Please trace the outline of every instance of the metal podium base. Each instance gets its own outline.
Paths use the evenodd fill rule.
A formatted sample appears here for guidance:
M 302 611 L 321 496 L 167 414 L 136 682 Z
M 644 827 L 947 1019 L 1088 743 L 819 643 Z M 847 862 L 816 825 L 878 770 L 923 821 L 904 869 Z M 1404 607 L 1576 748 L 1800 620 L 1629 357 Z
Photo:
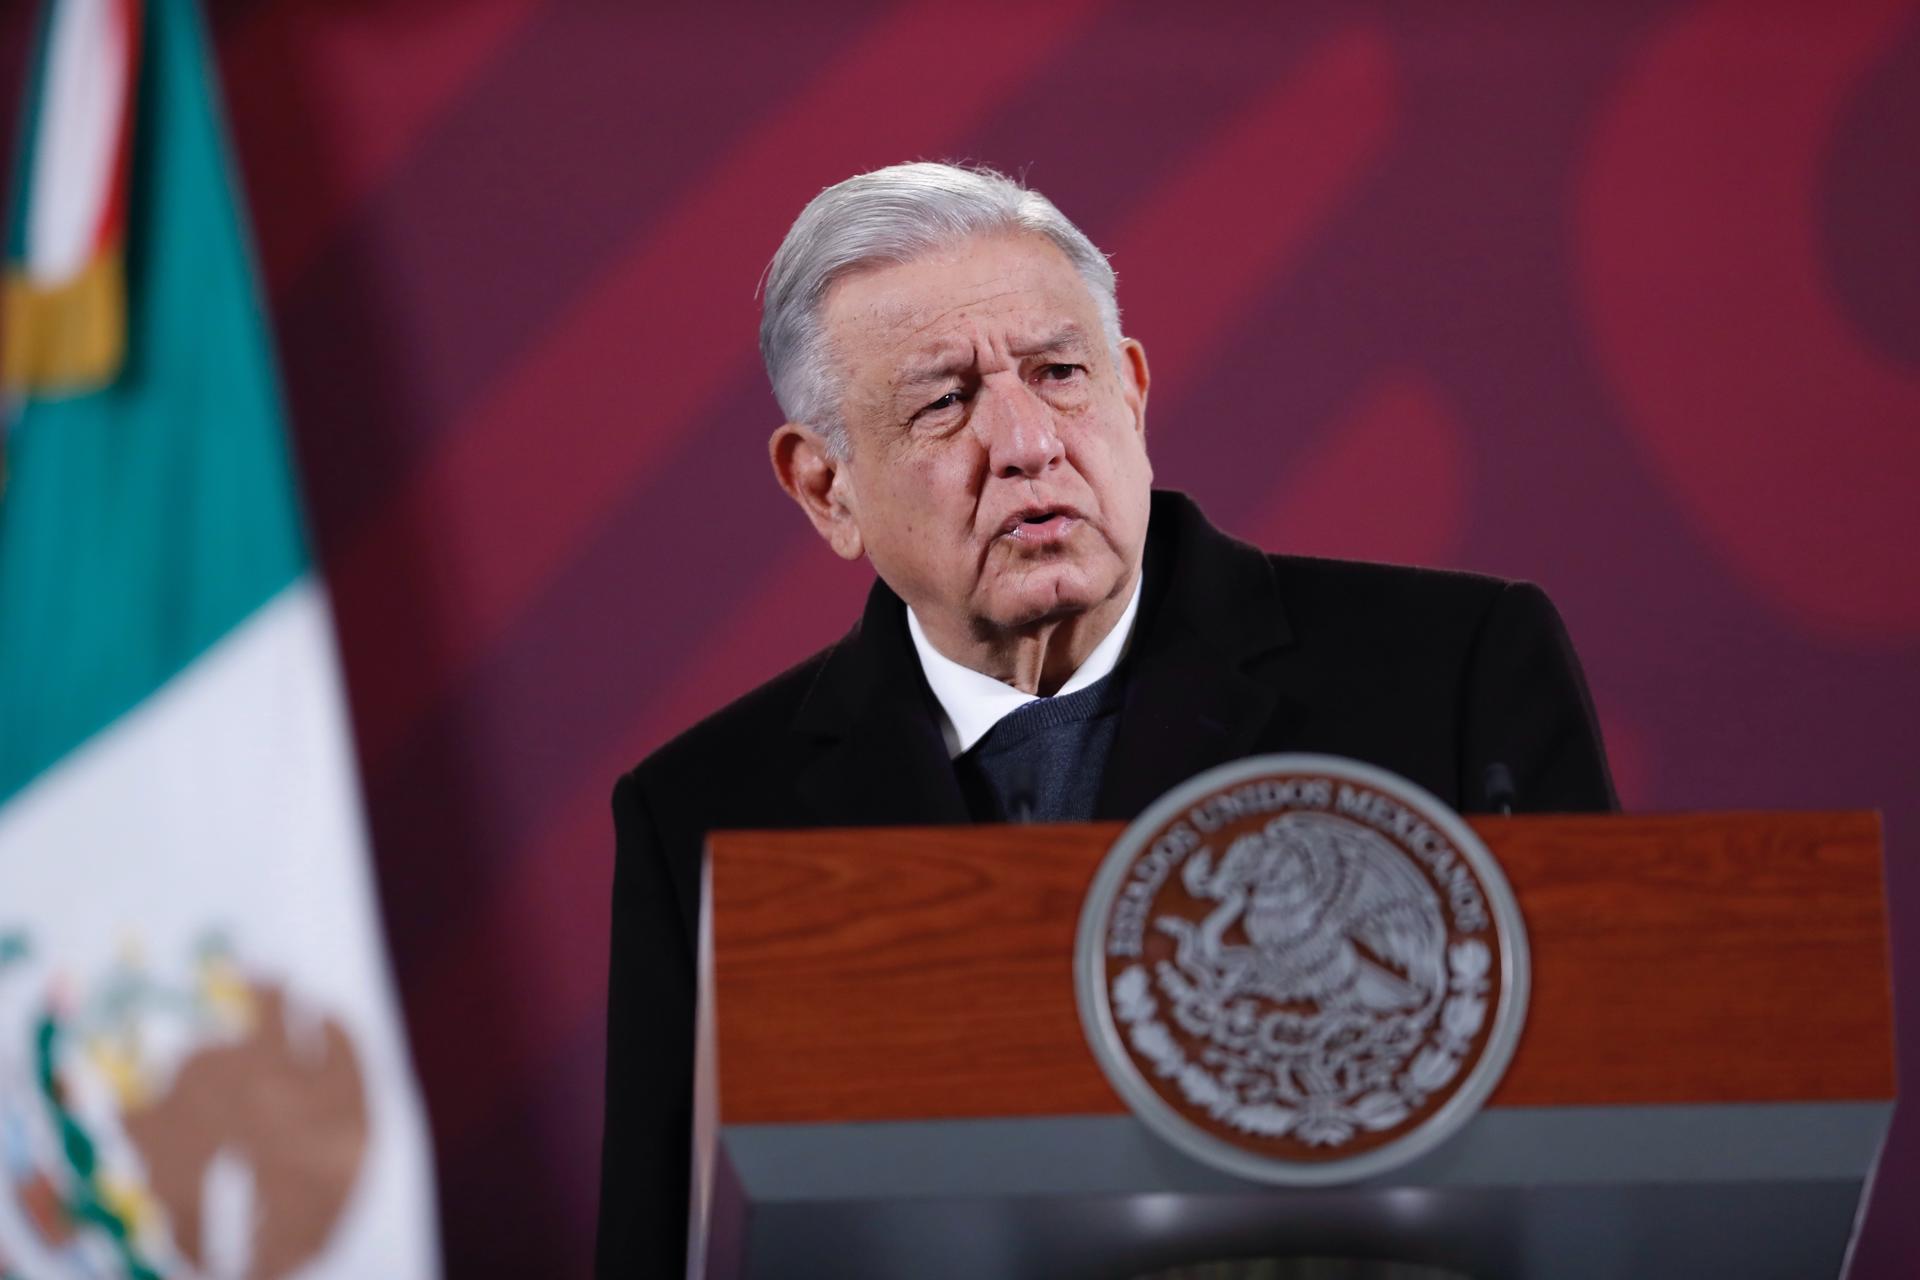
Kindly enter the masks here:
M 837 1125 L 736 1126 L 722 1133 L 726 1165 L 706 1275 L 713 1280 L 857 1280 L 861 1277 L 972 1280 L 1243 1280 L 1427 1280 L 1426 1267 L 1477 1280 L 1669 1280 L 1715 1275 L 1802 1280 L 1839 1274 L 1862 1190 L 1884 1134 L 1890 1103 L 1490 1109 L 1448 1144 L 1394 1174 L 1349 1187 L 1296 1190 L 1257 1187 L 1191 1161 L 1124 1116 Z
M 1462 1273 L 1403 1263 L 1357 1259 L 1308 1258 L 1304 1259 L 1270 1259 L 1212 1262 L 1174 1268 L 1132 1278 L 1136 1280 L 1473 1280 Z

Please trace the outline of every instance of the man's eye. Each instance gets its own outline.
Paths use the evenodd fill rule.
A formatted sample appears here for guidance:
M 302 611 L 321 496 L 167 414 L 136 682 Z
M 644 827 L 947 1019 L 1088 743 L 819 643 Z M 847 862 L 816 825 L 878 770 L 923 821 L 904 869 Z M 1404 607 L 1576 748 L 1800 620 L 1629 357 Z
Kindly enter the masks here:
M 1040 375 L 1043 380 L 1054 381 L 1068 381 L 1083 371 L 1083 366 L 1072 364 L 1056 363 L 1043 366 L 1040 371 Z
M 913 416 L 918 417 L 929 414 L 938 413 L 960 404 L 966 398 L 961 390 L 953 390 L 924 406 Z

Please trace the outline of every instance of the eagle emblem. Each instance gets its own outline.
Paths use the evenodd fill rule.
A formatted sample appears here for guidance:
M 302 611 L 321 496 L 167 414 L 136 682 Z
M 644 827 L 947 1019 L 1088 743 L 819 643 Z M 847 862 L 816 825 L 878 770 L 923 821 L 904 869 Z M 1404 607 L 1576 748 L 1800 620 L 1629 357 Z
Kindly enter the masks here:
M 1250 1177 L 1279 1182 L 1324 1183 L 1366 1176 L 1418 1155 L 1459 1127 L 1496 1083 L 1517 1040 L 1527 986 L 1525 942 L 1517 905 L 1490 853 L 1456 815 L 1419 787 L 1369 766 L 1332 757 L 1284 756 L 1247 761 L 1207 773 L 1167 795 L 1122 835 L 1100 871 L 1083 913 L 1077 968 L 1082 1016 L 1101 1067 L 1144 1122 L 1191 1153 Z
M 1195 899 L 1218 904 L 1196 925 L 1180 916 L 1167 915 L 1155 923 L 1177 939 L 1176 964 L 1222 996 L 1255 995 L 1277 1004 L 1304 1003 L 1336 1017 L 1357 1010 L 1384 1014 L 1424 1008 L 1444 994 L 1446 930 L 1437 894 L 1392 845 L 1376 833 L 1324 814 L 1295 812 L 1282 815 L 1257 832 L 1236 838 L 1216 864 L 1204 849 L 1185 861 L 1181 881 Z M 1237 931 L 1246 941 L 1228 940 Z

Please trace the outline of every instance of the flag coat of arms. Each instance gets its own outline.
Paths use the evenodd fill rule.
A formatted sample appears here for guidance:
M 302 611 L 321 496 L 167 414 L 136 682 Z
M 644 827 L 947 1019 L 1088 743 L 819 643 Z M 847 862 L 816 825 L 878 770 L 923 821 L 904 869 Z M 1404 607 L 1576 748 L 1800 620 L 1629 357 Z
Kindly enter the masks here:
M 6 471 L 0 487 L 0 1277 L 426 1277 L 438 1271 L 429 1146 L 385 959 L 327 596 L 305 536 L 267 330 L 229 167 L 211 65 L 195 0 L 48 0 L 42 11 L 14 179 L 5 284 Z

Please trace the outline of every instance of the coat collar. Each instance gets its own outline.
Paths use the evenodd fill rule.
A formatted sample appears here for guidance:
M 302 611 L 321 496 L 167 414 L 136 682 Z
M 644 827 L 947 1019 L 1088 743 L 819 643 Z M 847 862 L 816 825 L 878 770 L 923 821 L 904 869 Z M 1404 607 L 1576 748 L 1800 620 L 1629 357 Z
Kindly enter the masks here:
M 1095 811 L 1102 818 L 1130 817 L 1172 786 L 1201 770 L 1247 754 L 1281 701 L 1277 690 L 1247 673 L 1250 662 L 1291 642 L 1271 564 L 1264 553 L 1215 529 L 1186 494 L 1160 490 L 1153 495 L 1146 560 L 1146 586 L 1126 662 L 1127 698 Z M 907 629 L 904 603 L 883 583 L 875 582 L 860 622 L 831 652 L 796 714 L 792 731 L 819 743 L 820 751 L 797 773 L 794 786 L 822 823 L 840 825 L 964 823 L 969 817 Z

